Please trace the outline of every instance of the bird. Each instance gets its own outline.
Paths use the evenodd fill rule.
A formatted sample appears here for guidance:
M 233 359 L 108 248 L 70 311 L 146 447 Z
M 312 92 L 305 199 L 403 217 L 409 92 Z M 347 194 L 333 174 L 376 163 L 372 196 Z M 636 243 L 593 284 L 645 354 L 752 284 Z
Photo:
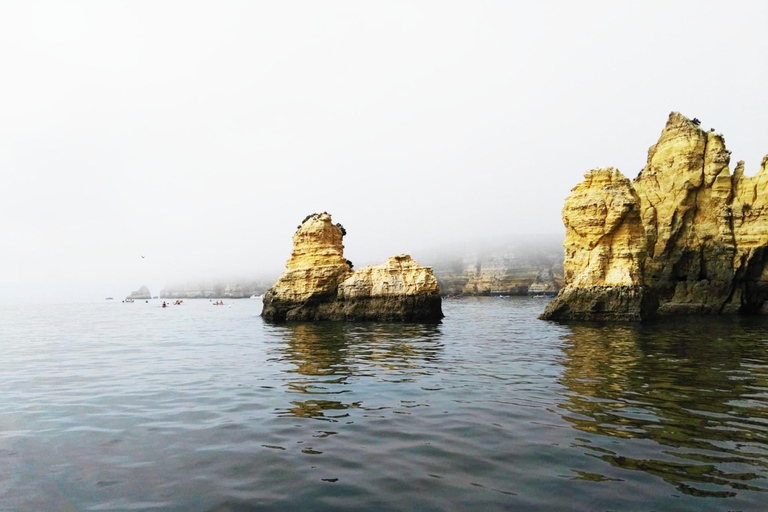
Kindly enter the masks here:
M 146 257 L 143 255 L 141 255 L 141 258 L 143 259 Z

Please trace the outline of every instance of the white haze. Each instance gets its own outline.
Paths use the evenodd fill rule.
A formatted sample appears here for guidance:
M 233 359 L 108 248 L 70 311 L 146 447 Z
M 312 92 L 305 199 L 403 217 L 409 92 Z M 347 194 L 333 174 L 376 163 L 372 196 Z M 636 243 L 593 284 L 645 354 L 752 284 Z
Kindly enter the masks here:
M 0 299 L 120 297 L 146 283 L 154 294 L 168 281 L 190 278 L 278 275 L 289 256 L 294 228 L 308 213 L 328 211 L 347 228 L 346 255 L 357 265 L 384 260 L 389 255 L 455 243 L 515 234 L 563 234 L 560 212 L 566 194 L 590 168 L 612 165 L 634 178 L 673 109 L 724 133 L 735 160 L 746 159 L 747 174 L 754 173 L 768 148 L 768 65 L 768 4 L 761 2 L 607 2 L 411 1 L 201 2 L 179 1 L 1 2 L 0 10 Z

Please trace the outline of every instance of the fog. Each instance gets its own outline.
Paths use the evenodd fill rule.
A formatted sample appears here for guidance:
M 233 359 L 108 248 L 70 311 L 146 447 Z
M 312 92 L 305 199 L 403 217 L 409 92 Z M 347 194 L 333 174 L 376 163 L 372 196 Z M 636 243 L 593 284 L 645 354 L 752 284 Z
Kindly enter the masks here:
M 0 222 L 0 300 L 119 298 L 146 283 L 154 295 L 168 281 L 217 277 L 278 275 L 288 258 L 296 225 L 309 213 L 327 211 L 347 228 L 346 255 L 358 266 L 407 251 L 416 258 L 433 248 L 515 235 L 563 236 L 560 210 L 568 193 L 592 167 L 612 165 L 634 178 L 673 109 L 725 134 L 733 163 L 743 159 L 751 175 L 768 149 L 767 49 L 768 4 L 761 2 L 607 2 L 409 1 L 378 2 L 339 1 L 329 2 L 0 2 Z

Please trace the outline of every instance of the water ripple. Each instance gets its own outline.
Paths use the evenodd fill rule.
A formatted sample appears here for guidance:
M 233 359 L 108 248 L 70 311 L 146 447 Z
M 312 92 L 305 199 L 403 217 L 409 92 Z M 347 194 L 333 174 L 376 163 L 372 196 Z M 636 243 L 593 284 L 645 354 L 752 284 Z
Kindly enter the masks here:
M 765 502 L 768 473 L 768 345 L 763 319 L 700 319 L 640 326 L 556 325 L 535 319 L 545 301 L 514 297 L 506 300 L 446 300 L 446 320 L 439 325 L 361 323 L 273 325 L 261 321 L 257 301 L 236 301 L 232 308 L 211 308 L 206 300 L 164 310 L 152 304 L 75 304 L 44 308 L 0 307 L 0 391 L 0 509 L 20 510 L 453 510 L 629 510 L 759 510 Z

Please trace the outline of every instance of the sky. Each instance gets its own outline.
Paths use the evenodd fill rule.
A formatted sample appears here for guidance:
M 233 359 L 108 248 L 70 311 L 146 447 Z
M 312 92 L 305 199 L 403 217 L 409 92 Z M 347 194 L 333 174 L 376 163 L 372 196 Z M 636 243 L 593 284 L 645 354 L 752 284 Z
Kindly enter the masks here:
M 768 149 L 768 37 L 768 3 L 760 1 L 571 2 L 454 1 L 130 1 L 0 1 L 0 301 L 36 297 L 121 297 L 145 283 L 154 293 L 173 280 L 237 276 L 278 276 L 290 254 L 292 233 L 307 214 L 326 211 L 346 227 L 345 254 L 358 266 L 404 252 L 413 254 L 447 242 L 460 244 L 507 235 L 564 234 L 560 213 L 565 197 L 591 168 L 614 165 L 632 179 L 644 165 L 648 148 L 656 141 L 671 111 L 679 111 L 724 134 L 734 162 L 746 160 L 746 174 L 754 174 Z

